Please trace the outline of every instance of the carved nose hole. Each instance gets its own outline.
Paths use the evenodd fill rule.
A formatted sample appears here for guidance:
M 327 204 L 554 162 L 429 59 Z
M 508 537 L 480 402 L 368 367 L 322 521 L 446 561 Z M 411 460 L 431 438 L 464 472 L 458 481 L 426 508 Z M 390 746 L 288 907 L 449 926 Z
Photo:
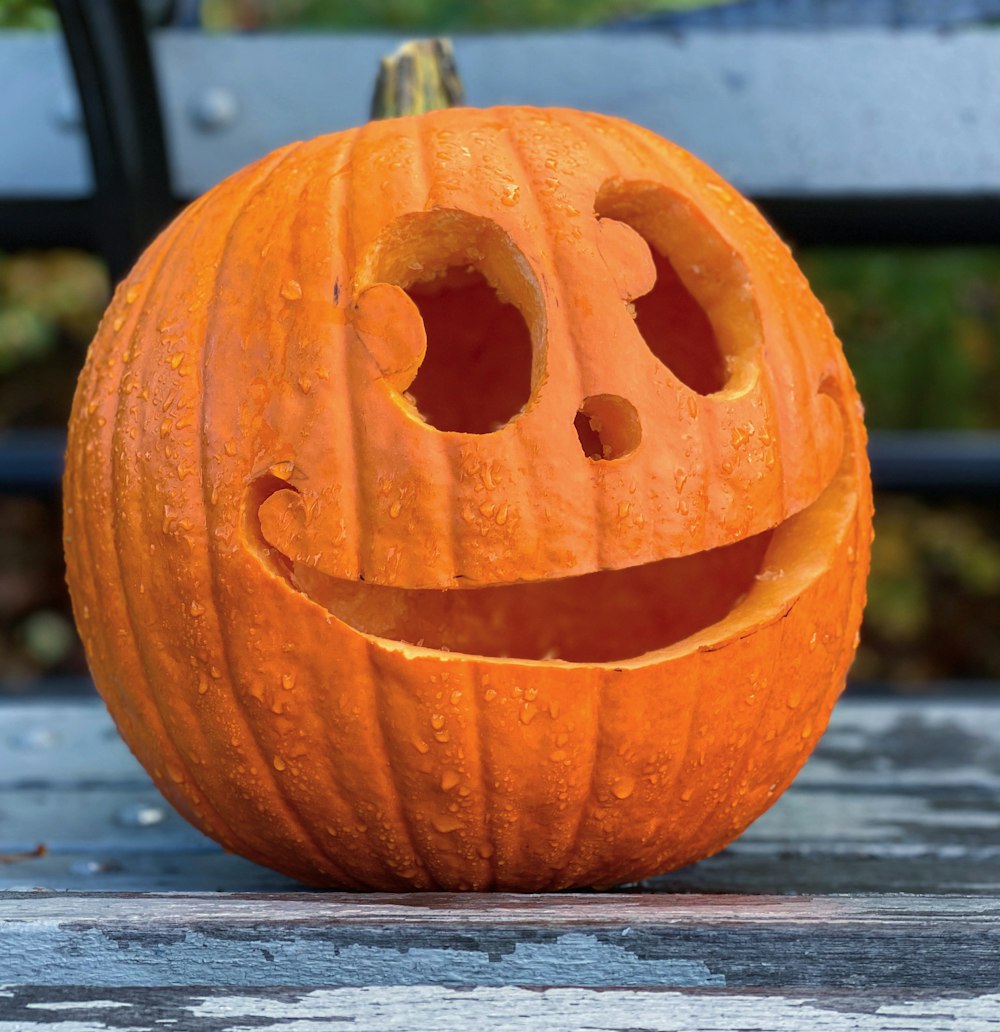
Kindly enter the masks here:
M 641 427 L 637 411 L 629 401 L 617 395 L 601 394 L 586 398 L 575 416 L 574 425 L 584 454 L 591 460 L 612 460 L 624 457 L 634 451 L 641 441 Z

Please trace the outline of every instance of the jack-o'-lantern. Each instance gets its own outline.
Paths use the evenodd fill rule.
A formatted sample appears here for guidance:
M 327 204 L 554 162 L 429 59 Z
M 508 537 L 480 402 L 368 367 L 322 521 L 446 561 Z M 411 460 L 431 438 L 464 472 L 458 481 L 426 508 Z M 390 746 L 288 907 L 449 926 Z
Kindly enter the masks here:
M 97 684 L 124 736 L 171 803 L 223 846 L 317 886 L 541 890 L 612 883 L 677 867 L 720 850 L 779 796 L 821 735 L 854 653 L 864 596 L 872 512 L 860 405 L 837 339 L 788 252 L 750 204 L 690 154 L 622 120 L 564 110 L 451 110 L 387 121 L 284 148 L 228 179 L 187 209 L 148 250 L 118 290 L 91 349 L 73 409 L 66 481 L 66 544 L 74 606 Z

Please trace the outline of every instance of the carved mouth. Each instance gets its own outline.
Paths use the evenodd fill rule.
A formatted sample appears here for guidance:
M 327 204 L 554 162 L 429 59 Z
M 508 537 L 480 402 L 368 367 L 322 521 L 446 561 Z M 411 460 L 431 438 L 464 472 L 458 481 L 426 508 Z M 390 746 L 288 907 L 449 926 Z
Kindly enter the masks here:
M 270 571 L 344 623 L 365 634 L 421 648 L 499 658 L 597 663 L 624 660 L 671 645 L 726 617 L 760 579 L 774 576 L 767 571 L 766 555 L 777 528 L 719 548 L 619 570 L 608 570 L 544 581 L 447 589 L 414 589 L 342 579 L 290 559 L 265 540 L 257 522 L 258 555 Z M 258 481 L 258 504 L 275 489 L 289 490 L 288 484 L 280 480 L 270 488 Z

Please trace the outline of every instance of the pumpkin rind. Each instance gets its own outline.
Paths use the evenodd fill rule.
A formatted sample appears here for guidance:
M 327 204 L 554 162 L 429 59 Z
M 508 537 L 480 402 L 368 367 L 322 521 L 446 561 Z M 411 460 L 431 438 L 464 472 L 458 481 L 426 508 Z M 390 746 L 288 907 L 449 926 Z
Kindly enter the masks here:
M 314 884 L 380 888 L 543 889 L 609 884 L 678 866 L 719 850 L 778 797 L 820 736 L 853 656 L 867 573 L 871 504 L 859 403 L 837 340 L 786 249 L 747 202 L 687 153 L 626 122 L 579 112 L 515 109 L 436 111 L 290 146 L 225 181 L 178 216 L 119 288 L 89 353 L 72 414 L 65 486 L 67 576 L 95 680 L 125 738 L 175 807 L 228 848 Z M 327 577 L 408 591 L 541 582 L 705 552 L 773 530 L 761 573 L 726 617 L 678 642 L 623 661 L 576 663 L 443 652 L 365 634 L 336 617 L 275 570 L 272 552 Z M 424 424 L 403 393 L 419 338 L 382 342 L 409 310 L 396 285 L 365 306 L 364 293 L 448 246 L 481 255 L 486 275 L 519 309 L 533 337 L 530 401 L 495 433 L 452 433 Z M 634 229 L 658 240 L 731 356 L 727 386 L 707 395 L 687 387 L 644 346 L 626 306 L 650 278 Z M 573 421 L 585 397 L 626 397 L 639 414 L 642 441 L 627 457 L 603 463 L 582 456 Z

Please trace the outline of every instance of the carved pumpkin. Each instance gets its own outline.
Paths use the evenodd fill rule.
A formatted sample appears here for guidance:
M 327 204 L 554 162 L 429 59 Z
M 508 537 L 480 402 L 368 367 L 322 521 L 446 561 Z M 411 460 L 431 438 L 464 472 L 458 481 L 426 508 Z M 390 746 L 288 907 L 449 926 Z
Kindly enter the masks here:
M 610 884 L 677 867 L 719 851 L 780 795 L 822 733 L 856 647 L 868 559 L 871 507 L 861 410 L 839 343 L 788 252 L 749 203 L 688 153 L 629 123 L 587 113 L 518 109 L 436 111 L 288 146 L 228 179 L 191 206 L 152 245 L 117 292 L 90 351 L 73 408 L 65 489 L 68 580 L 96 682 L 125 738 L 174 806 L 227 848 L 315 885 L 386 889 L 543 889 Z

